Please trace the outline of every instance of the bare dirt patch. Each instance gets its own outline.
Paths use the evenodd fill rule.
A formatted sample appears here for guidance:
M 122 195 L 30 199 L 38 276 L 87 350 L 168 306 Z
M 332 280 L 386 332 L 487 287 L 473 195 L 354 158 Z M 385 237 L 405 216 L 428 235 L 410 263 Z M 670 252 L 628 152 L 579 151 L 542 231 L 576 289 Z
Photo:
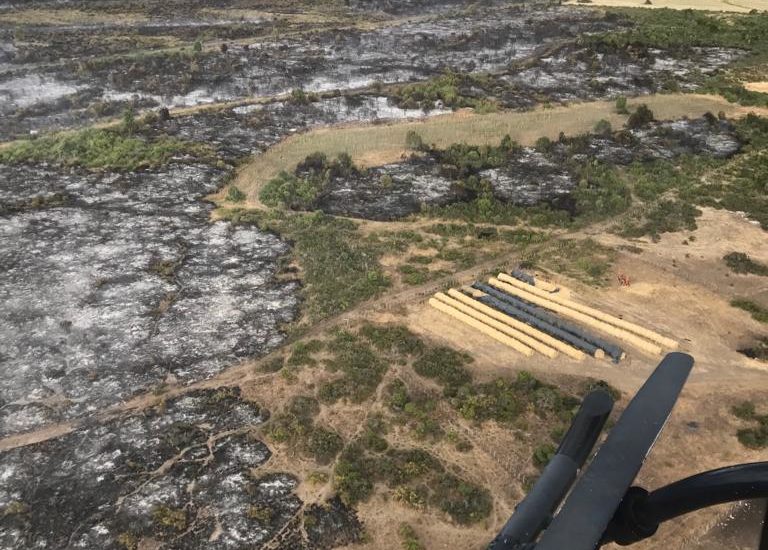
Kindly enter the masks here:
M 746 82 L 743 84 L 746 89 L 752 91 L 762 93 L 768 93 L 768 81 L 762 81 L 758 82 Z

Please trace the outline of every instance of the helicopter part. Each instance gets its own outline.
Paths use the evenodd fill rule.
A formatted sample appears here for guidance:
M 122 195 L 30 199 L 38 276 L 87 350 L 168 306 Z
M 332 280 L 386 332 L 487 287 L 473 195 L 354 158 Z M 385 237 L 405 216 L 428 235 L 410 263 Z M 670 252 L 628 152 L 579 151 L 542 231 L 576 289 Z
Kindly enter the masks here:
M 590 453 L 613 407 L 613 400 L 606 391 L 596 390 L 587 395 L 554 456 L 545 468 L 535 487 L 521 502 L 513 515 L 490 546 L 489 550 L 501 550 L 515 548 L 533 541 L 545 526 L 551 515 L 565 496 Z
M 661 523 L 702 508 L 734 501 L 768 498 L 768 462 L 759 462 L 716 469 L 695 475 L 650 492 L 638 487 L 631 487 L 617 509 L 603 537 L 602 543 L 615 542 L 620 545 L 629 545 L 654 535 Z
M 693 357 L 682 353 L 670 353 L 662 361 L 630 402 L 590 464 L 575 484 L 560 510 L 535 546 L 536 550 L 594 550 L 599 544 L 607 527 L 667 421 L 693 366 Z

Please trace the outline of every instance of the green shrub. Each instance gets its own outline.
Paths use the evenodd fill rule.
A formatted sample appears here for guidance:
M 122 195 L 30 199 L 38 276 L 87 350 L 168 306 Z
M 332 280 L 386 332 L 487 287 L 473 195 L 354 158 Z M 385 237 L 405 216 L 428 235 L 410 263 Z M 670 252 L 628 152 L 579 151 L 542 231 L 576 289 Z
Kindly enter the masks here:
M 425 345 L 420 338 L 406 327 L 402 325 L 376 325 L 369 323 L 365 323 L 360 330 L 360 335 L 366 338 L 373 344 L 375 348 L 390 355 L 411 356 L 417 356 L 423 353 L 425 349 Z
M 327 347 L 334 353 L 333 358 L 326 362 L 326 367 L 333 372 L 340 372 L 342 376 L 322 385 L 319 390 L 319 398 L 325 402 L 332 403 L 344 397 L 355 402 L 362 402 L 374 393 L 388 367 L 386 363 L 373 350 L 367 343 L 361 341 L 355 336 L 346 332 L 340 332 Z
M 291 355 L 288 360 L 288 366 L 315 366 L 317 362 L 312 356 L 322 350 L 324 346 L 323 342 L 319 340 L 312 340 L 305 342 L 298 342 L 293 346 Z
M 548 137 L 542 136 L 536 140 L 534 145 L 534 149 L 539 152 L 545 154 L 551 152 L 554 144 Z
M 752 317 L 755 320 L 762 323 L 768 323 L 768 308 L 765 308 L 749 300 L 741 298 L 736 298 L 731 301 L 731 306 L 747 311 Z
M 459 268 L 465 269 L 473 266 L 477 263 L 477 259 L 474 253 L 468 250 L 457 248 L 444 248 L 437 254 L 437 258 L 443 260 L 455 263 L 457 264 Z
M 463 90 L 469 88 L 482 88 L 490 91 L 496 87 L 496 81 L 493 76 L 446 71 L 445 73 L 427 81 L 402 85 L 393 88 L 390 93 L 396 105 L 401 108 L 430 110 L 434 108 L 436 103 L 440 101 L 447 107 L 454 109 L 468 107 L 474 108 L 479 112 L 491 112 L 497 108 L 497 104 L 495 100 L 487 95 L 481 98 L 462 94 Z
M 398 534 L 401 540 L 401 545 L 403 550 L 425 550 L 425 547 L 421 544 L 413 527 L 406 523 L 401 523 L 398 529 Z
M 234 185 L 230 185 L 225 199 L 229 202 L 242 202 L 246 199 L 246 195 L 239 188 Z
M 440 509 L 450 515 L 453 520 L 460 524 L 467 525 L 477 522 L 489 516 L 493 507 L 492 499 L 490 493 L 485 489 L 460 479 L 450 474 L 445 474 L 440 477 L 433 500 L 438 503 Z
M 310 457 L 320 464 L 329 464 L 341 450 L 343 446 L 343 440 L 337 433 L 314 424 L 314 418 L 318 415 L 320 410 L 318 402 L 314 397 L 306 396 L 296 396 L 286 407 L 284 411 L 273 418 L 270 423 L 268 434 L 274 441 L 288 444 Z
M 747 401 L 733 407 L 733 414 L 742 420 L 754 423 L 753 427 L 738 430 L 737 435 L 740 442 L 745 446 L 752 449 L 762 449 L 768 447 L 768 414 L 758 414 L 753 403 Z
M 768 362 L 768 337 L 760 337 L 748 348 L 740 349 L 739 352 L 753 359 L 756 359 L 760 361 Z
M 753 402 L 746 401 L 734 406 L 732 409 L 733 414 L 739 418 L 743 420 L 751 420 L 755 418 L 756 412 L 755 406 Z
M 280 212 L 265 214 L 259 211 L 243 210 L 232 210 L 227 212 L 228 219 L 235 223 L 256 223 L 261 229 L 277 233 L 293 243 L 293 252 L 302 269 L 304 285 L 302 290 L 307 306 L 310 321 L 315 321 L 343 311 L 362 301 L 378 295 L 391 285 L 378 260 L 383 252 L 380 248 L 362 237 L 355 222 L 318 213 L 306 214 L 291 214 Z
M 545 444 L 534 449 L 533 456 L 533 460 L 534 464 L 537 468 L 542 469 L 546 466 L 555 454 L 556 450 L 554 446 L 550 444 Z
M 288 102 L 297 105 L 307 105 L 312 102 L 317 101 L 318 98 L 316 94 L 312 93 L 306 93 L 303 89 L 297 88 L 292 90 L 288 98 Z
M 406 135 L 405 145 L 407 149 L 410 149 L 416 151 L 420 151 L 424 149 L 425 145 L 422 138 L 420 134 L 414 130 L 409 130 Z
M 262 202 L 267 206 L 287 208 L 295 210 L 310 210 L 314 207 L 316 199 L 334 179 L 347 177 L 358 171 L 348 153 L 340 153 L 336 159 L 328 160 L 324 153 L 317 152 L 307 156 L 304 161 L 298 164 L 293 174 L 283 171 L 264 185 L 259 195 Z
M 138 124 L 136 120 L 134 110 L 129 107 L 124 112 L 121 123 L 121 129 L 123 133 L 127 135 L 131 135 L 138 130 Z
M 405 264 L 398 266 L 397 270 L 401 275 L 401 280 L 406 284 L 416 286 L 426 283 L 430 278 L 430 272 L 427 268 L 414 266 L 409 264 Z
M 655 120 L 654 115 L 650 108 L 645 104 L 641 104 L 629 117 L 626 124 L 628 128 L 633 129 L 642 128 Z
M 692 231 L 697 228 L 696 218 L 702 213 L 699 209 L 686 202 L 675 200 L 661 200 L 644 213 L 645 221 L 635 225 L 627 222 L 621 231 L 621 235 L 630 238 L 648 235 L 657 240 L 662 233 L 686 230 Z
M 579 182 L 573 193 L 577 214 L 583 222 L 592 222 L 611 218 L 626 211 L 631 204 L 632 200 L 630 191 L 615 168 L 599 163 L 590 163 L 581 167 L 579 175 Z
M 543 416 L 552 415 L 563 421 L 568 421 L 578 405 L 578 400 L 560 391 L 556 388 L 541 382 L 527 372 L 520 372 L 514 381 L 499 379 L 493 382 L 471 386 L 466 386 L 459 391 L 454 404 L 463 418 L 480 422 L 491 420 L 503 423 L 510 423 L 516 420 L 520 415 L 529 410 Z
M 341 455 L 334 470 L 334 486 L 344 502 L 351 505 L 366 499 L 371 495 L 375 481 L 383 483 L 395 491 L 394 497 L 407 504 L 421 507 L 427 504 L 446 512 L 456 523 L 469 524 L 487 518 L 492 509 L 492 502 L 486 490 L 446 472 L 439 460 L 426 451 L 415 449 L 389 449 L 384 455 L 373 455 L 366 453 L 365 449 L 357 443 L 352 443 Z
M 612 134 L 612 128 L 611 124 L 608 120 L 602 119 L 595 124 L 594 129 L 594 133 L 600 135 L 604 136 L 608 136 Z
M 343 447 L 343 440 L 338 434 L 330 430 L 319 427 L 315 427 L 309 434 L 305 447 L 308 453 L 320 464 L 327 464 L 332 461 Z
M 338 495 L 345 504 L 352 506 L 369 498 L 373 491 L 375 475 L 375 462 L 366 459 L 365 450 L 360 446 L 353 443 L 348 446 L 341 454 L 334 467 L 333 485 Z
M 447 394 L 453 394 L 461 387 L 471 382 L 471 373 L 464 367 L 472 361 L 471 357 L 447 347 L 435 347 L 427 350 L 414 362 L 413 367 L 417 374 L 425 377 L 434 379 L 443 386 Z
M 498 146 L 482 145 L 469 145 L 465 143 L 457 143 L 449 146 L 445 149 L 431 151 L 442 165 L 449 168 L 457 178 L 464 178 L 490 168 L 497 168 L 503 165 L 511 151 Z M 474 186 L 470 183 L 469 188 Z
M 144 168 L 155 168 L 166 164 L 179 155 L 191 155 L 204 160 L 209 160 L 212 155 L 211 149 L 207 146 L 165 137 L 152 140 L 129 136 L 112 129 L 86 129 L 72 132 L 64 132 L 29 140 L 18 141 L 0 150 L 0 163 L 12 164 L 27 163 L 48 163 L 64 166 L 81 166 L 92 170 L 133 171 Z
M 615 102 L 615 109 L 618 114 L 628 114 L 627 102 L 627 98 L 624 96 L 618 96 Z
M 581 42 L 598 47 L 606 47 L 623 49 L 629 47 L 650 47 L 687 50 L 699 46 L 715 46 L 742 49 L 761 52 L 765 51 L 768 33 L 768 16 L 764 14 L 736 15 L 726 18 L 696 10 L 678 10 L 663 8 L 662 9 L 622 11 L 621 16 L 631 18 L 635 23 L 630 29 L 599 33 L 581 38 Z
M 724 256 L 724 260 L 726 264 L 733 272 L 741 274 L 753 274 L 761 276 L 768 276 L 768 265 L 752 260 L 746 253 L 738 252 L 733 252 Z
M 318 195 L 322 189 L 318 182 L 301 179 L 282 170 L 275 178 L 268 181 L 262 188 L 259 195 L 262 202 L 266 205 L 272 207 L 284 207 L 294 209 L 310 209 Z

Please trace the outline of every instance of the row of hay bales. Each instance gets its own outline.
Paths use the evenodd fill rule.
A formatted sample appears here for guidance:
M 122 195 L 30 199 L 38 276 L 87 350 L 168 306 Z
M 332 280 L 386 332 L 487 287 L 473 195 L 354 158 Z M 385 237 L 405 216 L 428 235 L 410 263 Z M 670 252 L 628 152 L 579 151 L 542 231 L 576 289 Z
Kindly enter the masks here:
M 625 342 L 642 351 L 657 356 L 665 349 L 675 350 L 679 345 L 676 341 L 637 324 L 626 321 L 603 311 L 581 304 L 565 296 L 553 285 L 519 272 L 513 272 L 514 277 L 503 273 L 489 279 L 487 284 L 477 283 L 460 291 L 455 289 L 435 294 L 428 302 L 432 307 L 527 356 L 539 353 L 549 358 L 556 358 L 560 353 L 576 360 L 582 360 L 587 354 L 599 359 L 607 356 L 617 363 L 627 355 L 621 347 L 585 328 L 595 329 L 616 339 Z

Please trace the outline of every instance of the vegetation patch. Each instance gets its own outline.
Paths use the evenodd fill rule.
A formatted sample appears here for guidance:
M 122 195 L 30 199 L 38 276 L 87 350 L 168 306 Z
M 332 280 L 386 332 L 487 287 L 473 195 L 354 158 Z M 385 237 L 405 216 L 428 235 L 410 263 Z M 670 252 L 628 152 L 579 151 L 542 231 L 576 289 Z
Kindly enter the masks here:
M 749 348 L 740 349 L 739 352 L 753 359 L 764 361 L 768 361 L 768 337 L 761 337 Z
M 527 372 L 523 371 L 512 381 L 501 379 L 489 383 L 465 387 L 457 394 L 456 407 L 464 418 L 480 422 L 488 420 L 494 420 L 501 423 L 512 423 L 522 414 L 530 410 L 543 417 L 551 415 L 565 423 L 569 422 L 579 403 L 578 399 L 564 393 L 554 386 L 543 383 Z
M 740 442 L 745 446 L 751 449 L 762 449 L 768 447 L 768 414 L 758 414 L 754 402 L 746 401 L 733 407 L 732 411 L 734 415 L 743 420 L 752 424 L 753 427 L 741 429 L 737 432 L 737 436 Z
M 752 317 L 755 320 L 762 323 L 768 323 L 768 309 L 750 300 L 742 298 L 736 298 L 731 301 L 731 306 L 747 311 Z
M 184 531 L 187 527 L 188 523 L 187 514 L 183 509 L 179 509 L 163 505 L 159 505 L 152 509 L 152 516 L 154 525 L 157 531 L 167 536 L 171 536 Z
M 307 210 L 313 208 L 317 199 L 330 183 L 339 178 L 345 178 L 360 172 L 348 154 L 340 153 L 336 159 L 329 160 L 323 152 L 317 152 L 310 155 L 297 166 L 293 175 L 283 171 L 275 178 L 269 181 L 260 192 L 259 198 L 266 206 L 286 208 L 297 210 Z
M 722 95 L 728 100 L 746 105 L 768 106 L 768 94 L 761 93 L 745 89 L 740 78 L 754 67 L 764 65 L 768 49 L 768 14 L 762 13 L 724 17 L 695 10 L 651 9 L 618 10 L 618 16 L 628 17 L 635 23 L 630 29 L 586 36 L 580 39 L 583 44 L 589 44 L 599 50 L 612 49 L 644 51 L 651 47 L 667 50 L 688 51 L 696 47 L 719 47 L 740 49 L 750 53 L 748 57 L 736 63 L 731 71 L 721 72 L 710 77 L 703 77 L 701 84 L 706 92 Z
M 735 273 L 742 274 L 752 274 L 762 276 L 768 276 L 768 265 L 752 260 L 747 253 L 740 252 L 732 252 L 722 257 L 728 267 Z
M 422 376 L 434 379 L 443 386 L 446 395 L 455 395 L 461 387 L 471 382 L 472 377 L 466 367 L 473 360 L 470 356 L 447 347 L 442 346 L 432 348 L 428 350 L 414 362 L 413 367 L 416 373 Z
M 343 447 L 343 439 L 334 431 L 315 425 L 314 419 L 320 412 L 319 404 L 315 398 L 306 396 L 297 396 L 289 404 L 284 411 L 272 420 L 268 434 L 274 441 L 287 443 L 313 459 L 320 464 L 329 464 Z
M 378 325 L 367 323 L 359 329 L 359 334 L 368 340 L 378 351 L 383 352 L 390 356 L 408 356 L 415 357 L 424 353 L 426 346 L 420 338 L 406 327 L 402 325 Z
M 395 421 L 408 426 L 418 439 L 430 439 L 435 440 L 440 439 L 445 433 L 436 417 L 436 410 L 438 402 L 437 396 L 424 394 L 413 394 L 402 379 L 397 378 L 385 387 L 385 402 L 389 410 L 395 414 Z
M 292 352 L 287 362 L 288 365 L 296 367 L 301 366 L 315 366 L 318 362 L 314 359 L 313 355 L 323 350 L 324 346 L 323 342 L 315 339 L 315 340 L 297 342 L 292 348 Z
M 319 398 L 326 403 L 333 403 L 343 398 L 356 402 L 361 402 L 370 397 L 378 387 L 388 366 L 369 344 L 350 332 L 344 331 L 339 331 L 328 345 L 334 356 L 326 362 L 326 368 L 333 372 L 338 372 L 341 376 L 321 386 L 319 390 Z
M 616 251 L 591 239 L 561 239 L 553 240 L 546 245 L 530 249 L 523 254 L 522 266 L 529 268 L 538 267 L 568 276 L 594 286 L 602 286 L 608 282 L 610 272 L 617 255 Z
M 267 213 L 261 211 L 232 209 L 224 212 L 226 218 L 236 223 L 254 223 L 262 229 L 274 232 L 293 242 L 293 251 L 302 269 L 304 285 L 303 292 L 306 302 L 309 321 L 315 321 L 341 312 L 367 299 L 377 296 L 390 286 L 390 282 L 383 272 L 378 260 L 382 251 L 362 238 L 357 229 L 357 224 L 349 220 L 337 218 L 320 213 L 296 214 L 274 211 Z
M 346 448 L 340 457 L 334 470 L 334 486 L 342 500 L 349 505 L 365 500 L 372 495 L 375 482 L 383 483 L 392 490 L 395 498 L 404 505 L 419 508 L 430 506 L 447 513 L 458 524 L 471 524 L 488 517 L 492 509 L 492 500 L 487 490 L 447 472 L 441 462 L 431 454 L 421 449 L 389 449 L 382 453 L 371 453 L 358 443 L 353 443 Z
M 422 109 L 426 111 L 442 106 L 454 109 L 469 107 L 473 108 L 483 113 L 494 112 L 499 108 L 497 102 L 486 93 L 478 94 L 476 89 L 491 90 L 499 86 L 495 76 L 453 72 L 449 70 L 442 74 L 427 81 L 397 86 L 390 90 L 389 95 L 398 107 L 406 109 Z
M 403 550 L 425 550 L 425 546 L 420 541 L 413 527 L 406 523 L 401 523 L 398 529 L 398 534 L 401 541 L 401 546 Z
M 166 137 L 160 137 L 153 140 L 131 135 L 121 130 L 109 129 L 85 129 L 73 132 L 64 132 L 34 139 L 15 142 L 0 150 L 0 163 L 12 164 L 27 163 L 48 163 L 64 166 L 79 166 L 93 170 L 134 171 L 144 168 L 157 168 L 181 156 L 198 160 L 210 161 L 214 152 L 208 146 Z
M 658 241 L 662 233 L 686 230 L 692 231 L 697 229 L 696 218 L 701 215 L 702 211 L 688 203 L 678 200 L 662 200 L 646 208 L 639 209 L 638 213 L 642 220 L 625 219 L 619 233 L 625 237 L 632 238 L 641 237 L 645 235 L 650 235 L 654 241 Z

